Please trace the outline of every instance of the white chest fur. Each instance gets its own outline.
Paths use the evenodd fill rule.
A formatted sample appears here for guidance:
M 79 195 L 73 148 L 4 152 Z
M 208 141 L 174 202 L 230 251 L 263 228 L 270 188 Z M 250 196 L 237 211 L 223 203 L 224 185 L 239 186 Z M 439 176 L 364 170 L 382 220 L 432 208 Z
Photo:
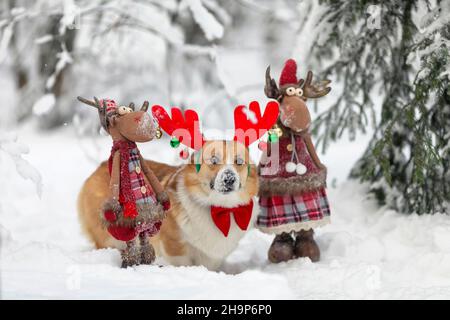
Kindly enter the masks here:
M 241 230 L 237 225 L 232 216 L 231 219 L 231 224 L 229 233 L 227 237 L 217 228 L 212 219 L 209 206 L 204 206 L 193 200 L 186 191 L 181 182 L 178 186 L 178 196 L 181 202 L 184 211 L 185 211 L 178 222 L 183 232 L 183 239 L 205 255 L 215 260 L 224 260 L 237 246 L 246 231 Z M 254 200 L 254 205 L 252 214 L 252 218 L 249 224 L 248 228 L 252 227 L 255 218 L 257 214 L 257 204 Z

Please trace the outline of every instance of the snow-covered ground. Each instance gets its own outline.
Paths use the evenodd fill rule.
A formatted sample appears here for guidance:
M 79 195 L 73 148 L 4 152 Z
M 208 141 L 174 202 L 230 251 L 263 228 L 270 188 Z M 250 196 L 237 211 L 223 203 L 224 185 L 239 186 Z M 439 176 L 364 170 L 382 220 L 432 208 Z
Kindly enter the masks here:
M 120 260 L 119 252 L 113 249 L 95 250 L 81 232 L 76 213 L 76 196 L 83 181 L 108 154 L 110 146 L 109 137 L 95 138 L 78 138 L 72 127 L 68 127 L 49 134 L 37 133 L 31 125 L 19 130 L 19 141 L 30 147 L 30 154 L 25 157 L 43 176 L 42 198 L 37 197 L 35 185 L 30 181 L 24 180 L 16 173 L 13 161 L 4 153 L 0 153 L 0 222 L 1 244 L 0 259 L 1 277 L 0 288 L 1 298 L 113 299 L 126 298 L 149 299 L 179 298 L 186 299 L 275 299 L 422 298 L 450 298 L 450 217 L 442 215 L 407 216 L 379 208 L 365 195 L 364 186 L 342 180 L 362 149 L 360 145 L 343 142 L 329 151 L 323 161 L 328 164 L 331 178 L 337 178 L 336 188 L 330 186 L 329 193 L 332 209 L 332 224 L 317 231 L 317 238 L 322 249 L 322 261 L 313 264 L 307 258 L 276 265 L 269 264 L 266 255 L 272 238 L 255 230 L 250 231 L 227 261 L 221 272 L 210 272 L 203 267 L 141 266 L 124 270 L 119 268 Z M 148 158 L 174 163 L 176 153 L 168 145 L 167 140 L 141 145 L 142 153 Z

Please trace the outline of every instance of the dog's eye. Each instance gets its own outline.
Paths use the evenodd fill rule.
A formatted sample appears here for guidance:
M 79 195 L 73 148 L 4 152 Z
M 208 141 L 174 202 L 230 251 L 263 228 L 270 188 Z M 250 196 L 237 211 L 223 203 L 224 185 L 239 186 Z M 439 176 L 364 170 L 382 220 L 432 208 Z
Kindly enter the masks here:
M 214 165 L 219 164 L 219 158 L 217 156 L 213 156 L 209 159 L 208 163 L 209 161 L 209 164 Z
M 244 160 L 240 157 L 237 157 L 236 160 L 236 164 L 239 165 L 239 166 L 244 164 Z

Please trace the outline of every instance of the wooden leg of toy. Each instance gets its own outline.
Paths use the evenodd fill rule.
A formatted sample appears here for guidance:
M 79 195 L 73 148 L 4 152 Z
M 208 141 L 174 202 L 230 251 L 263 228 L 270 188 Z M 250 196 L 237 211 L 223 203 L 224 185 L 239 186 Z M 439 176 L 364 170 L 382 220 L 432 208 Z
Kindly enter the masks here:
M 146 264 L 148 265 L 153 263 L 155 259 L 155 251 L 153 247 L 149 241 L 148 236 L 146 232 L 142 232 L 139 236 L 140 242 L 140 263 L 142 264 Z
M 314 233 L 313 229 L 311 229 L 306 231 L 304 230 L 296 233 L 295 250 L 295 255 L 298 257 L 309 257 L 312 262 L 316 262 L 320 260 L 320 250 L 314 238 Z
M 269 260 L 273 263 L 278 263 L 288 261 L 294 257 L 294 240 L 289 233 L 283 233 L 276 236 L 272 244 L 269 249 L 268 256 Z
M 130 266 L 139 265 L 140 261 L 139 252 L 139 250 L 136 245 L 135 240 L 131 240 L 126 242 L 127 247 L 121 252 L 122 262 L 122 268 L 126 268 Z

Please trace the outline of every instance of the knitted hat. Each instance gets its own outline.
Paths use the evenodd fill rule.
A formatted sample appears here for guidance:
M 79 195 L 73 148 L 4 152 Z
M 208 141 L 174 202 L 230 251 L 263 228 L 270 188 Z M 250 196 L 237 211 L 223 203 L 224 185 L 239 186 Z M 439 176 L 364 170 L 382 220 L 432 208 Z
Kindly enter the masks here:
M 114 115 L 112 114 L 116 113 L 116 111 L 118 107 L 115 101 L 110 99 L 100 99 L 99 101 L 101 106 L 103 106 L 104 102 L 106 105 L 106 116 Z
M 297 84 L 298 82 L 296 74 L 297 72 L 297 65 L 294 59 L 288 59 L 285 63 L 284 67 L 281 73 L 279 81 L 279 86 L 281 86 L 289 84 Z

